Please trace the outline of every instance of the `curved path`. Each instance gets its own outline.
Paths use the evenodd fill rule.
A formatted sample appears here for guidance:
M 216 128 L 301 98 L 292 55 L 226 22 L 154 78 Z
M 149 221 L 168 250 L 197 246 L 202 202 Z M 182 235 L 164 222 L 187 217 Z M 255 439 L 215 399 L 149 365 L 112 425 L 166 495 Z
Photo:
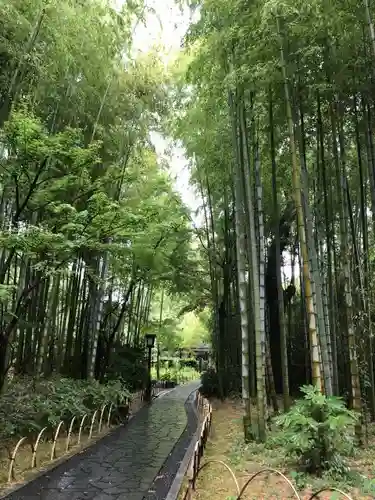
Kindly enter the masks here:
M 141 500 L 145 498 L 164 499 L 179 465 L 172 459 L 181 460 L 184 450 L 188 447 L 191 437 L 191 432 L 187 432 L 187 413 L 191 416 L 191 402 L 185 405 L 189 396 L 200 384 L 195 382 L 174 389 L 158 398 L 149 406 L 142 408 L 128 424 L 119 428 L 89 448 L 28 484 L 5 497 L 9 500 L 82 500 L 86 499 L 99 500 Z M 191 421 L 188 427 L 193 432 Z

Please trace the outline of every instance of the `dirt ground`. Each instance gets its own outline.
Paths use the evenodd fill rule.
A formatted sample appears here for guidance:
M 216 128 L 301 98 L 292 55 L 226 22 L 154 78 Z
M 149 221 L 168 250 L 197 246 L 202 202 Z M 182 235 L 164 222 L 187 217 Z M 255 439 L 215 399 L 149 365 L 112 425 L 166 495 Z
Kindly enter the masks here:
M 229 401 L 223 402 L 213 401 L 213 423 L 211 433 L 203 460 L 207 464 L 198 477 L 194 499 L 201 500 L 233 500 L 237 498 L 235 481 L 226 467 L 220 462 L 224 462 L 231 468 L 237 479 L 240 489 L 253 474 L 267 468 L 276 469 L 290 480 L 296 490 L 295 493 L 285 478 L 275 472 L 262 473 L 253 480 L 241 498 L 245 500 L 256 499 L 283 500 L 297 498 L 308 500 L 316 492 L 326 487 L 335 487 L 341 489 L 344 494 L 337 492 L 323 492 L 313 498 L 328 500 L 350 498 L 354 500 L 370 500 L 375 498 L 375 443 L 374 436 L 370 436 L 369 446 L 357 454 L 350 464 L 350 469 L 357 480 L 322 478 L 317 478 L 298 472 L 297 465 L 292 463 L 283 449 L 256 443 L 244 444 L 242 437 L 242 409 L 239 401 Z

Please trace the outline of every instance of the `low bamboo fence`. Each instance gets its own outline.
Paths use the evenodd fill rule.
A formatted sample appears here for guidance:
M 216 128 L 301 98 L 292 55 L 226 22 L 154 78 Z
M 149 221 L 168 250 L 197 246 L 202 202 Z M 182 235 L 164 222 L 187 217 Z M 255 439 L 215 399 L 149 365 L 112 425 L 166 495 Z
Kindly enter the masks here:
M 109 431 L 113 423 L 112 419 L 117 411 L 121 416 L 121 420 L 126 420 L 133 414 L 140 410 L 144 405 L 145 390 L 142 390 L 135 393 L 122 404 L 115 408 L 114 404 L 105 404 L 91 413 L 73 417 L 70 421 L 61 421 L 54 427 L 45 427 L 41 429 L 37 436 L 33 435 L 21 437 L 13 446 L 8 446 L 8 458 L 9 462 L 7 474 L 7 483 L 9 484 L 20 479 L 17 474 L 17 458 L 20 452 L 27 449 L 30 456 L 27 460 L 30 464 L 28 469 L 21 471 L 24 473 L 37 468 L 42 465 L 38 451 L 42 442 L 48 442 L 50 447 L 49 459 L 47 464 L 61 458 L 69 453 L 75 448 L 86 446 L 95 438 Z M 162 393 L 166 388 L 165 382 L 155 382 L 152 387 L 152 400 Z M 58 442 L 60 449 L 60 456 L 58 456 Z M 64 442 L 63 446 L 60 445 L 63 438 Z M 43 466 L 47 465 L 44 459 Z M 73 437 L 75 437 L 75 442 L 73 445 Z
M 9 484 L 19 479 L 17 472 L 17 458 L 21 452 L 28 451 L 29 458 L 26 459 L 30 464 L 28 468 L 22 471 L 23 473 L 37 468 L 42 465 L 46 465 L 45 459 L 42 464 L 38 453 L 41 442 L 48 443 L 50 449 L 47 464 L 59 459 L 68 454 L 75 448 L 86 446 L 95 438 L 101 436 L 118 423 L 114 414 L 119 413 L 122 422 L 127 421 L 132 414 L 137 412 L 143 405 L 143 391 L 139 391 L 126 400 L 118 407 L 112 404 L 104 404 L 100 407 L 94 410 L 91 414 L 87 413 L 79 416 L 75 416 L 69 421 L 61 420 L 56 426 L 50 427 L 46 426 L 36 435 L 22 436 L 13 446 L 8 446 L 8 460 L 7 483 Z M 23 454 L 23 460 L 25 461 L 25 457 Z M 58 454 L 58 447 L 60 451 Z

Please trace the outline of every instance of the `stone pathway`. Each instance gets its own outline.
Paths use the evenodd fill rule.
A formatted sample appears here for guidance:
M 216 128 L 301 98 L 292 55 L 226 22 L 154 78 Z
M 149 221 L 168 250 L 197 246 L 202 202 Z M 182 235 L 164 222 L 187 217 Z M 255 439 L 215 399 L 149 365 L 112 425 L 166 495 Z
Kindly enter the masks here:
M 85 451 L 73 457 L 50 472 L 6 497 L 9 500 L 141 500 L 145 497 L 163 465 L 186 427 L 187 419 L 184 405 L 190 393 L 198 387 L 200 383 L 192 383 L 174 389 L 155 400 L 152 405 L 144 408 L 125 426 L 118 429 Z

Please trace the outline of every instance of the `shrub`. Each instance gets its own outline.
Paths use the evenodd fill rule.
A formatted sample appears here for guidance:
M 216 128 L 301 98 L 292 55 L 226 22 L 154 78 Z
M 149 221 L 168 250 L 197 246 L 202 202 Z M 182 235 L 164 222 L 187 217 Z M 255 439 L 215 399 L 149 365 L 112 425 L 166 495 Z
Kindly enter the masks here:
M 177 371 L 177 375 L 178 383 L 180 384 L 188 382 L 195 380 L 199 380 L 200 376 L 199 372 L 193 368 L 189 367 L 184 367 Z
M 38 433 L 44 427 L 54 427 L 62 420 L 68 423 L 74 416 L 81 417 L 86 413 L 91 413 L 104 404 L 112 403 L 116 406 L 121 405 L 130 394 L 126 387 L 120 381 L 112 381 L 105 384 L 100 384 L 96 381 L 87 381 L 56 377 L 46 380 L 39 380 L 25 377 L 13 379 L 4 393 L 0 397 L 0 441 L 7 441 L 11 439 Z
M 219 397 L 219 381 L 217 372 L 213 368 L 209 368 L 208 370 L 202 373 L 201 380 L 202 385 L 200 390 L 203 395 L 207 397 Z
M 282 440 L 288 451 L 296 455 L 300 462 L 311 472 L 318 473 L 330 469 L 340 473 L 346 470 L 343 457 L 353 452 L 355 440 L 354 435 L 354 425 L 357 419 L 357 415 L 346 408 L 342 399 L 337 397 L 327 397 L 319 392 L 315 386 L 304 386 L 300 389 L 304 395 L 303 399 L 298 400 L 289 411 L 276 419 L 276 424 L 282 429 Z
M 106 380 L 121 380 L 125 381 L 128 388 L 133 391 L 136 391 L 143 388 L 147 380 L 148 374 L 147 367 L 144 358 L 144 350 L 140 348 L 133 348 L 128 346 L 124 346 L 118 343 L 116 344 L 111 357 L 111 361 L 106 372 Z
M 187 367 L 192 368 L 196 370 L 198 370 L 198 361 L 194 358 L 184 358 L 180 360 L 180 366 L 183 367 Z
M 178 381 L 177 376 L 175 371 L 168 371 L 170 370 L 166 371 L 161 375 L 161 381 L 162 381 L 167 383 L 167 387 L 173 387 L 178 384 Z

